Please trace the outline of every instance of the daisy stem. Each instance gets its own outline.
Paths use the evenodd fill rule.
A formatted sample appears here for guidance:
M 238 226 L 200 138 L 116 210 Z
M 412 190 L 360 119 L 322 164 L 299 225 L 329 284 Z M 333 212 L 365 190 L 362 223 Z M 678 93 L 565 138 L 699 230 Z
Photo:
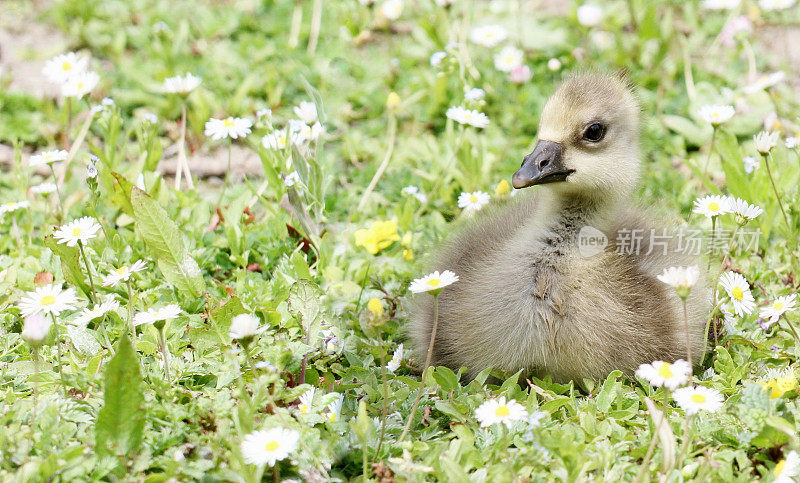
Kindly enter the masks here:
M 771 152 L 763 156 L 767 170 L 768 175 L 770 179 L 778 204 L 788 229 L 791 231 L 791 227 L 787 216 L 785 211 L 773 177 L 771 172 L 770 163 L 769 161 L 772 160 Z
M 164 363 L 165 376 L 168 383 L 170 380 L 169 366 L 168 357 L 168 353 L 165 336 L 166 322 L 159 330 L 159 343 Z
M 716 126 L 712 124 L 713 129 L 711 141 L 703 171 L 703 179 L 705 180 L 710 162 L 710 160 L 713 150 L 717 130 Z
M 682 467 L 683 462 L 685 458 L 687 452 L 690 439 L 690 419 L 691 415 L 687 412 L 684 423 L 683 434 L 684 439 L 682 443 L 677 464 L 678 468 Z
M 708 349 L 708 338 L 711 321 L 712 321 L 714 314 L 721 304 L 721 302 L 717 302 L 711 310 L 709 314 L 705 328 L 704 342 L 704 346 L 703 350 L 701 354 L 701 358 L 705 357 L 706 352 Z M 702 359 L 700 361 L 702 364 Z
M 800 337 L 794 326 L 788 319 L 788 317 L 784 317 L 784 319 L 791 330 L 796 340 L 796 341 L 800 342 Z
M 649 464 L 654 452 L 660 430 L 667 417 L 668 399 L 668 392 L 666 387 L 663 387 L 664 397 L 664 414 L 657 424 L 652 436 L 648 449 L 637 474 L 635 481 L 637 483 L 643 480 L 645 474 L 649 469 Z
M 128 295 L 128 313 L 129 327 L 131 331 L 132 339 L 135 347 L 136 333 L 134 324 L 133 320 L 134 304 L 134 298 L 131 284 L 130 280 L 126 280 L 127 291 Z
M 276 463 L 272 468 L 273 483 L 280 483 L 280 472 L 278 464 Z
M 107 320 L 107 316 L 104 316 L 103 321 L 99 324 L 100 326 L 100 330 L 104 338 L 109 350 L 112 355 L 114 354 L 113 345 L 108 335 L 107 331 L 105 327 L 105 323 Z
M 715 237 L 716 229 L 715 231 L 716 220 L 717 216 L 711 216 L 712 224 L 712 230 L 709 249 L 709 254 L 708 261 L 707 270 L 710 270 L 711 259 L 714 253 L 714 247 Z
M 72 121 L 71 116 L 71 97 L 66 97 L 64 106 L 65 110 L 64 117 L 64 129 L 62 133 L 62 145 L 63 149 L 70 150 L 69 139 L 69 134 L 70 128 Z
M 434 299 L 434 314 L 433 325 L 430 338 L 430 341 L 427 353 L 426 360 L 421 378 L 418 394 L 417 395 L 408 420 L 401 436 L 398 440 L 398 443 L 402 442 L 408 434 L 421 398 L 423 391 L 424 391 L 426 378 L 432 357 L 432 354 L 438 326 L 438 316 L 439 306 L 438 302 L 439 294 L 437 293 L 433 295 Z
M 231 160 L 232 142 L 229 138 L 228 145 L 227 168 L 225 173 L 224 180 L 224 184 L 218 202 L 217 201 L 218 206 L 222 206 L 222 202 L 227 190 L 229 179 L 229 175 L 231 167 Z
M 35 414 L 37 407 L 38 394 L 39 378 L 39 366 L 38 347 L 34 347 L 33 350 L 34 374 L 33 399 L 33 422 L 36 418 Z
M 311 26 L 307 48 L 307 52 L 310 54 L 314 53 L 316 49 L 318 41 L 321 24 L 322 10 L 322 0 L 314 0 L 312 11 Z
M 299 42 L 299 37 L 302 20 L 302 6 L 300 0 L 296 0 L 292 15 L 292 20 L 289 39 L 288 44 L 290 48 L 296 48 Z
M 55 343 L 57 350 L 57 358 L 59 378 L 62 386 L 62 390 L 66 393 L 66 389 L 64 384 L 62 366 L 62 360 L 60 340 L 60 334 L 59 334 L 57 322 L 55 314 L 51 312 L 50 314 L 52 319 L 55 332 Z
M 63 199 L 61 193 L 59 184 L 54 169 L 53 164 L 49 163 L 48 165 L 50 169 L 56 189 L 57 194 L 58 198 L 58 210 L 57 217 L 59 222 L 63 221 L 64 216 L 63 211 Z
M 78 239 L 78 244 L 80 252 L 84 262 L 85 267 L 87 271 L 91 289 L 90 300 L 93 304 L 97 303 L 97 299 L 95 286 L 93 280 L 93 278 L 88 259 L 85 253 L 82 241 Z
M 683 309 L 684 321 L 685 325 L 685 329 L 687 356 L 687 360 L 690 367 L 690 371 L 693 375 L 694 368 L 692 359 L 691 344 L 689 326 L 687 304 L 686 297 L 682 297 Z
M 381 430 L 374 458 L 373 459 L 378 460 L 385 434 L 386 424 L 386 419 L 388 411 L 388 404 L 386 364 L 384 347 L 383 343 L 383 339 L 381 335 L 379 335 L 379 345 L 381 357 L 382 377 L 382 385 L 383 397 L 381 415 Z
M 389 140 L 386 152 L 382 161 L 359 202 L 357 210 L 362 211 L 375 187 L 385 171 L 391 159 L 396 142 L 397 126 L 397 121 L 396 117 L 393 113 L 389 113 Z

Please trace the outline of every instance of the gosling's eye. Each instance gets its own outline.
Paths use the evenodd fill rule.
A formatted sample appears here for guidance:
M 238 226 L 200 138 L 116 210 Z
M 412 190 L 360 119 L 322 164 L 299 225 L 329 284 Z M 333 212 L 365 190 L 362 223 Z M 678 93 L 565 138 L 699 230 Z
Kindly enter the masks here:
M 600 123 L 593 123 L 586 128 L 583 134 L 583 139 L 592 142 L 598 142 L 603 139 L 606 129 L 604 125 Z

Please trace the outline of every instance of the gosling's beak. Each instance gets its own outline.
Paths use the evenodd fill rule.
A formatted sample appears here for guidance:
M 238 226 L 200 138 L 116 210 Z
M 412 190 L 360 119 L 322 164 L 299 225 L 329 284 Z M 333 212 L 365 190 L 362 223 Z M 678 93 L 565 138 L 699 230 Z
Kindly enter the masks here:
M 533 152 L 524 158 L 522 165 L 514 174 L 512 178 L 512 183 L 515 189 L 523 188 L 535 185 L 564 181 L 574 170 L 565 168 L 562 159 L 563 149 L 563 145 L 556 142 L 544 140 L 540 140 L 537 144 Z

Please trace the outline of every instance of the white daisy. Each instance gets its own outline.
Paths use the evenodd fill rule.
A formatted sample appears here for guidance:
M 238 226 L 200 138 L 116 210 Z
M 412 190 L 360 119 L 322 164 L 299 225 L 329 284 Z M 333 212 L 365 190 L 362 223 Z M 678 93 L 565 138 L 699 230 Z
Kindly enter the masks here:
M 386 367 L 390 372 L 394 373 L 400 366 L 402 362 L 404 355 L 404 348 L 402 342 L 397 348 L 394 353 L 392 359 L 387 363 Z
M 591 42 L 598 50 L 602 51 L 607 49 L 611 47 L 614 43 L 615 39 L 614 35 L 610 32 L 602 30 L 592 32 L 591 38 Z
M 659 387 L 664 386 L 672 390 L 682 385 L 687 383 L 688 379 L 692 372 L 690 365 L 684 360 L 680 359 L 672 363 L 661 361 L 655 361 L 650 364 L 641 364 L 635 373 L 637 376 L 646 380 L 654 387 Z
M 693 212 L 704 215 L 708 218 L 712 218 L 730 212 L 730 200 L 728 197 L 719 195 L 708 195 L 701 198 L 697 198 L 694 202 Z
M 552 58 L 548 60 L 547 66 L 550 71 L 555 72 L 559 71 L 561 69 L 562 65 L 561 61 L 556 58 Z
M 313 102 L 307 102 L 303 101 L 299 105 L 294 107 L 293 110 L 295 114 L 300 120 L 306 124 L 310 125 L 317 121 L 318 117 L 316 106 Z
M 235 139 L 244 138 L 251 132 L 252 121 L 246 118 L 228 117 L 224 119 L 210 118 L 205 124 L 205 135 L 210 137 L 214 140 L 219 140 L 227 138 Z
M 344 396 L 342 393 L 338 398 L 328 405 L 326 415 L 329 421 L 334 423 L 339 421 L 341 414 L 342 407 Z
M 494 64 L 496 69 L 502 72 L 511 72 L 516 67 L 522 65 L 523 61 L 523 51 L 513 46 L 510 45 L 503 48 L 494 58 Z
M 128 281 L 133 274 L 142 271 L 146 268 L 146 263 L 142 260 L 138 260 L 129 266 L 122 266 L 111 271 L 103 280 L 103 286 L 111 286 L 115 285 L 121 281 Z
M 748 156 L 743 158 L 744 171 L 748 174 L 752 174 L 756 168 L 758 168 L 760 164 L 756 158 L 752 156 Z
M 271 150 L 282 150 L 286 149 L 288 142 L 287 130 L 285 129 L 278 129 L 274 131 L 263 136 L 261 140 L 261 143 L 264 148 Z
M 473 28 L 470 34 L 470 39 L 472 42 L 482 46 L 491 48 L 496 46 L 502 42 L 507 38 L 507 33 L 506 29 L 498 25 L 486 25 L 474 28 Z
M 469 101 L 473 101 L 473 102 L 482 100 L 485 96 L 485 91 L 480 88 L 471 88 L 466 91 L 464 96 L 465 100 Z
M 432 54 L 429 61 L 431 66 L 434 67 L 438 67 L 445 58 L 447 55 L 447 53 L 443 51 L 437 51 Z
M 180 307 L 176 304 L 172 304 L 157 308 L 151 308 L 143 312 L 136 313 L 133 320 L 134 326 L 138 326 L 148 324 L 152 324 L 156 322 L 169 320 L 176 318 L 180 315 L 181 311 Z
M 789 8 L 793 6 L 796 0 L 759 0 L 759 6 L 764 10 L 781 10 Z
M 53 183 L 45 182 L 35 186 L 30 187 L 32 193 L 46 195 L 52 194 L 57 191 L 57 186 Z
M 800 455 L 792 449 L 786 457 L 778 462 L 772 471 L 774 479 L 773 483 L 788 483 L 797 481 L 797 477 L 800 476 Z
M 197 88 L 201 84 L 202 79 L 188 72 L 185 76 L 180 76 L 180 75 L 164 79 L 162 86 L 162 91 L 166 93 L 171 93 L 186 94 Z
M 1 205 L 0 206 L 0 215 L 3 215 L 7 213 L 15 212 L 15 211 L 29 207 L 30 203 L 29 201 L 19 201 L 15 202 L 7 202 Z
M 763 76 L 754 83 L 743 88 L 743 91 L 748 94 L 768 89 L 782 82 L 786 79 L 786 74 L 782 71 L 778 71 L 773 73 Z
M 403 188 L 402 190 L 402 194 L 415 197 L 419 202 L 423 203 L 427 203 L 428 199 L 427 195 L 419 190 L 417 186 L 410 185 Z
M 94 305 L 92 308 L 84 308 L 78 316 L 67 322 L 73 325 L 80 326 L 85 326 L 92 321 L 104 315 L 109 312 L 116 311 L 119 306 L 119 302 L 112 296 L 108 296 L 102 303 Z
M 740 198 L 736 198 L 734 199 L 729 197 L 730 211 L 737 217 L 740 224 L 750 221 L 761 215 L 765 211 L 757 205 L 752 205 Z
M 403 0 L 387 0 L 380 6 L 380 11 L 384 17 L 388 19 L 393 21 L 398 19 L 401 15 L 403 10 Z
M 603 11 L 601 7 L 593 4 L 585 4 L 578 7 L 576 12 L 578 21 L 582 26 L 589 27 L 595 27 L 601 23 L 603 16 Z
M 768 306 L 761 309 L 758 317 L 767 321 L 766 326 L 768 327 L 778 321 L 781 316 L 786 312 L 795 310 L 796 306 L 796 294 L 792 294 L 778 297 Z
M 685 298 L 698 279 L 700 273 L 698 265 L 683 267 L 669 267 L 665 269 L 662 275 L 657 276 L 658 280 L 674 288 L 680 296 Z
M 143 122 L 154 125 L 157 124 L 159 120 L 156 114 L 148 112 L 145 112 L 141 114 L 141 118 Z
M 733 9 L 739 6 L 742 0 L 703 0 L 702 7 L 709 10 L 718 10 Z
M 26 317 L 25 316 L 23 328 L 21 334 L 22 338 L 30 345 L 35 348 L 40 346 L 48 336 L 52 323 L 51 319 L 47 318 L 40 314 L 34 314 Z
M 313 401 L 316 387 L 312 387 L 299 397 L 300 403 L 298 406 L 298 410 L 301 414 L 305 415 L 311 413 L 313 405 Z
M 767 154 L 777 145 L 779 134 L 779 132 L 772 132 L 762 131 L 753 137 L 757 151 L 763 155 Z
M 263 109 L 259 109 L 256 113 L 256 117 L 259 119 L 270 117 L 272 114 L 272 110 L 268 108 L 261 108 Z
M 60 285 L 54 284 L 48 284 L 48 285 L 36 287 L 33 291 L 26 293 L 19 301 L 17 305 L 23 317 L 27 317 L 36 314 L 52 314 L 56 316 L 66 310 L 75 310 L 74 304 L 78 301 L 74 289 L 70 288 L 62 290 Z
M 694 414 L 702 410 L 712 412 L 718 411 L 723 405 L 724 400 L 721 393 L 713 389 L 702 386 L 696 386 L 694 387 L 683 387 L 674 391 L 673 397 L 677 404 L 689 414 Z
M 232 318 L 229 335 L 233 339 L 241 339 L 255 336 L 259 331 L 260 320 L 255 315 L 246 313 L 244 314 L 239 314 Z
M 67 159 L 69 153 L 65 150 L 52 150 L 48 151 L 44 151 L 30 157 L 28 161 L 28 166 L 33 167 L 47 164 L 48 165 L 55 163 L 53 162 L 63 161 Z
M 699 109 L 698 114 L 700 118 L 706 122 L 716 126 L 726 122 L 732 118 L 735 113 L 735 108 L 730 105 L 704 105 Z
M 734 313 L 739 316 L 750 315 L 756 306 L 747 281 L 744 276 L 736 272 L 730 271 L 726 271 L 720 278 L 720 284 L 726 291 L 733 307 Z
M 800 145 L 800 138 L 796 137 L 787 137 L 784 144 L 787 149 L 794 149 L 799 147 Z
M 501 423 L 510 428 L 514 421 L 525 420 L 528 416 L 526 409 L 520 404 L 514 400 L 506 401 L 505 395 L 500 397 L 501 398 L 489 400 L 485 402 L 475 410 L 475 417 L 479 422 L 481 427 L 487 427 L 492 425 Z
M 435 271 L 432 273 L 423 277 L 416 279 L 411 283 L 409 288 L 412 293 L 417 293 L 435 291 L 441 290 L 441 289 L 458 281 L 459 277 L 453 272 L 449 270 L 442 271 L 444 272 Z
M 81 56 L 74 52 L 68 52 L 68 53 L 56 56 L 46 62 L 42 72 L 51 82 L 58 84 L 62 84 L 75 75 L 85 71 L 88 65 L 89 57 Z
M 62 85 L 61 92 L 64 97 L 72 97 L 80 99 L 93 90 L 98 85 L 100 78 L 96 72 L 92 71 L 88 71 L 77 74 L 69 79 Z
M 264 431 L 255 431 L 245 436 L 241 444 L 241 449 L 245 462 L 249 464 L 274 466 L 277 461 L 285 459 L 296 449 L 300 434 L 294 430 L 277 427 Z
M 65 243 L 69 247 L 75 247 L 79 242 L 84 243 L 96 237 L 101 228 L 100 224 L 92 217 L 86 216 L 70 222 L 60 227 L 54 232 L 53 237 L 57 240 L 59 244 Z
M 297 183 L 301 181 L 299 174 L 297 171 L 292 171 L 291 173 L 287 174 L 284 178 L 284 183 L 286 187 L 292 187 Z
M 489 123 L 489 118 L 482 112 L 465 108 L 460 106 L 455 106 L 448 109 L 446 113 L 447 117 L 461 124 L 470 125 L 477 128 L 485 128 Z
M 490 195 L 482 191 L 479 190 L 474 192 L 463 192 L 459 195 L 458 202 L 458 207 L 463 209 L 468 212 L 471 211 L 477 211 L 490 202 Z

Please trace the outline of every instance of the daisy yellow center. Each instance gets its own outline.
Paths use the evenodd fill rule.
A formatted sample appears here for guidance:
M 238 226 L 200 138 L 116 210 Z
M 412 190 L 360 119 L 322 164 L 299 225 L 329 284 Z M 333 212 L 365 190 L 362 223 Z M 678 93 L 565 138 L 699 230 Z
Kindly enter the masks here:
M 657 374 L 665 379 L 669 379 L 675 376 L 671 368 L 672 364 L 664 362 L 661 366 L 660 366 Z
M 56 301 L 56 297 L 52 295 L 48 295 L 43 297 L 40 299 L 40 305 L 44 306 L 48 306 L 54 304 Z
M 13 207 L 17 204 L 14 202 L 8 202 L 3 206 L 9 207 Z
M 707 399 L 704 395 L 700 394 L 693 394 L 691 397 L 691 401 L 695 403 L 700 404 L 704 403 L 708 400 Z
M 78 227 L 74 228 L 73 228 L 72 232 L 72 236 L 74 236 L 76 237 L 81 235 L 81 229 Z
M 434 288 L 438 287 L 441 283 L 441 279 L 432 279 L 426 282 L 426 284 L 430 287 Z
M 506 417 L 510 415 L 510 411 L 508 407 L 504 405 L 505 406 L 499 406 L 495 411 L 495 415 L 498 417 Z
M 336 422 L 337 420 L 338 419 L 336 414 L 334 413 L 330 413 L 329 416 L 329 420 L 332 422 Z
M 234 122 L 233 119 L 229 118 L 228 118 L 224 120 L 224 125 L 226 128 L 230 128 L 234 126 Z
M 77 84 L 77 88 L 80 90 L 82 90 L 84 87 L 84 83 L 82 82 L 78 82 Z
M 786 462 L 785 458 L 784 460 L 779 461 L 776 465 L 773 472 L 776 477 L 781 475 L 784 469 Z
M 66 61 L 62 63 L 62 70 L 67 71 L 71 70 L 72 66 L 70 62 Z
M 773 305 L 773 309 L 777 311 L 779 311 L 784 310 L 785 306 L 785 304 L 784 303 L 779 301 L 780 302 L 775 302 Z
M 471 194 L 470 197 L 470 202 L 472 203 L 476 203 L 478 200 L 477 196 L 473 194 Z
M 302 414 L 307 414 L 309 410 L 309 409 L 308 405 L 304 404 L 302 404 L 300 408 L 301 415 Z
M 711 211 L 715 211 L 713 212 L 719 211 L 720 208 L 718 203 L 714 202 L 712 202 L 708 205 L 708 209 Z
M 739 287 L 734 287 L 731 291 L 731 293 L 732 297 L 738 301 L 742 301 L 744 293 L 742 289 Z
M 127 266 L 123 266 L 119 268 L 118 268 L 115 270 L 117 274 L 122 275 L 128 268 Z
M 265 446 L 266 451 L 272 452 L 277 450 L 280 446 L 278 442 L 276 441 L 269 441 Z

